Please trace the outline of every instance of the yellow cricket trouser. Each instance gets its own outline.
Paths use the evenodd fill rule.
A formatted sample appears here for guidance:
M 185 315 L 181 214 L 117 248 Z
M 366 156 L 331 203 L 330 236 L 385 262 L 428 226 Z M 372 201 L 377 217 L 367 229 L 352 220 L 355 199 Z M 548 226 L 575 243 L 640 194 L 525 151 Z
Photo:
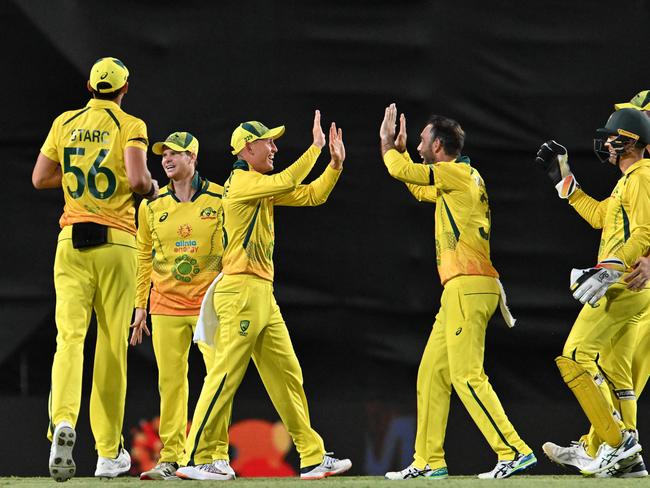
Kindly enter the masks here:
M 252 357 L 274 406 L 292 438 L 301 459 L 301 468 L 321 463 L 325 452 L 323 440 L 311 427 L 307 402 L 304 391 L 302 372 L 291 342 L 287 328 L 274 297 L 272 282 L 252 275 L 224 275 L 215 290 L 214 304 L 220 323 L 215 338 L 215 355 L 214 362 L 206 377 L 194 414 L 186 445 L 188 464 L 201 464 L 196 460 L 204 458 L 210 447 L 210 438 L 217 435 L 224 417 L 229 415 L 235 393 Z
M 613 405 L 621 415 L 625 429 L 636 430 L 637 426 L 637 400 L 644 389 L 650 370 L 650 309 L 646 309 L 642 312 L 632 317 L 627 324 L 616 333 L 610 342 L 610 346 L 602 351 L 598 360 L 598 364 L 608 384 L 610 395 Z M 585 442 L 587 453 L 594 457 L 602 441 L 591 426 L 589 433 L 580 439 Z M 625 395 L 629 392 L 634 395 Z
M 638 340 L 633 359 L 632 368 L 633 383 L 637 398 L 639 398 L 645 387 L 650 377 L 650 309 L 647 309 L 643 316 L 639 325 Z
M 188 417 L 188 398 L 189 394 L 188 371 L 188 357 L 198 316 L 176 316 L 152 314 L 152 339 L 159 375 L 160 412 L 159 433 L 163 445 L 159 462 L 169 462 L 182 463 L 185 457 L 186 432 Z M 212 439 L 215 459 L 228 459 L 228 430 L 230 415 L 224 416 L 218 435 Z M 214 348 L 202 343 L 198 343 L 207 371 L 211 368 L 214 356 Z M 212 459 L 209 455 L 206 459 L 202 459 L 198 464 L 210 463 Z
M 470 415 L 500 460 L 511 460 L 518 454 L 528 454 L 532 451 L 521 439 L 508 419 L 498 398 L 491 386 L 483 368 L 485 337 L 488 322 L 497 307 L 500 293 L 497 282 L 494 278 L 483 276 L 459 276 L 445 284 L 441 299 L 441 305 L 423 355 L 417 376 L 417 430 L 415 444 L 414 465 L 421 470 L 427 463 L 433 469 L 446 466 L 443 446 L 449 409 L 452 385 Z
M 74 426 L 77 421 L 81 400 L 84 342 L 93 309 L 97 319 L 97 335 L 90 402 L 90 422 L 99 457 L 116 457 L 119 451 L 124 413 L 127 373 L 126 363 L 130 320 L 132 316 L 135 293 L 136 251 L 135 237 L 123 231 L 109 228 L 108 235 L 109 244 L 83 249 L 74 249 L 71 240 L 71 226 L 65 226 L 59 234 L 54 266 L 54 280 L 56 295 L 56 308 L 57 344 L 52 367 L 52 379 L 49 403 L 50 425 L 47 436 L 50 440 L 55 425 L 62 421 L 67 421 Z
M 613 410 L 615 406 L 611 396 L 609 379 L 616 389 L 633 389 L 633 383 L 631 370 L 639 321 L 650 304 L 650 288 L 635 292 L 627 289 L 624 283 L 614 283 L 595 308 L 587 304 L 583 306 L 570 332 L 563 349 L 562 355 L 577 362 L 595 378 L 603 377 L 604 381 L 598 382 L 602 394 Z M 630 422 L 636 423 L 636 402 L 623 404 Z M 600 439 L 587 439 L 589 451 L 594 454 L 600 444 Z M 603 370 L 600 361 L 601 354 L 607 370 Z M 625 423 L 617 421 L 621 428 L 625 428 Z

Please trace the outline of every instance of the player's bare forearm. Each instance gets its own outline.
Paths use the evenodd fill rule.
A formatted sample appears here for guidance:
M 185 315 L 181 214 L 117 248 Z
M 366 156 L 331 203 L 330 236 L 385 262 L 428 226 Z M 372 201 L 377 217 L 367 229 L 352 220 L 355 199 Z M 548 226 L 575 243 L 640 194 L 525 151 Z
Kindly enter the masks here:
M 382 157 L 390 150 L 392 149 L 396 149 L 396 147 L 394 139 L 390 138 L 383 138 L 380 140 L 380 144 Z
M 32 180 L 33 186 L 37 189 L 45 189 L 60 188 L 62 185 L 62 172 L 60 164 L 41 153 L 39 153 L 32 175 Z

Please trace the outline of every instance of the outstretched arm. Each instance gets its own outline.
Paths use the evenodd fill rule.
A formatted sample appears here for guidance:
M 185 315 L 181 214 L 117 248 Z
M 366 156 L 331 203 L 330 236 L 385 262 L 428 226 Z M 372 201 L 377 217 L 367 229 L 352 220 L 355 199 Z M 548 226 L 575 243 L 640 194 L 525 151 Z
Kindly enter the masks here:
M 396 138 L 395 134 L 396 128 L 397 110 L 395 104 L 393 103 L 385 109 L 384 118 L 380 127 L 380 146 L 384 162 L 388 170 L 390 175 L 394 178 L 404 182 L 419 185 L 434 185 L 433 171 L 431 167 L 426 165 L 413 164 L 406 151 L 406 120 L 403 113 L 400 117 L 400 132 Z
M 329 148 L 331 156 L 331 161 L 319 178 L 307 185 L 299 185 L 294 191 L 276 196 L 274 200 L 274 205 L 295 206 L 312 206 L 319 205 L 325 202 L 339 178 L 345 158 L 345 147 L 343 141 L 342 129 L 337 129 L 335 122 L 330 125 L 329 134 Z

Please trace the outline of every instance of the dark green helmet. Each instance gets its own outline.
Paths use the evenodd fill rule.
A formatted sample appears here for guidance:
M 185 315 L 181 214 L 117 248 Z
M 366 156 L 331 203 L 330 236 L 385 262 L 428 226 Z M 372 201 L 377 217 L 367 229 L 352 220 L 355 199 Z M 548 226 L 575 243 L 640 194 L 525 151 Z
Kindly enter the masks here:
M 644 146 L 650 144 L 650 118 L 642 111 L 630 108 L 623 108 L 611 114 L 604 128 L 598 129 L 597 132 L 609 135 L 623 136 L 623 137 L 634 140 Z

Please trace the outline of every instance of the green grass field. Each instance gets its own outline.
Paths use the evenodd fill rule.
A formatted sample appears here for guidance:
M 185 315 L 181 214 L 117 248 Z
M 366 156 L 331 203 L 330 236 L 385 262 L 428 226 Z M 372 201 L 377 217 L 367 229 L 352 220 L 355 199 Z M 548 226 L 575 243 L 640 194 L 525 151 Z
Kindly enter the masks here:
M 166 481 L 162 486 L 168 488 L 181 486 L 188 488 L 202 486 L 214 486 L 222 483 L 243 488 L 292 488 L 316 483 L 316 488 L 323 486 L 327 488 L 371 488 L 377 486 L 385 487 L 403 485 L 412 488 L 430 487 L 439 483 L 441 488 L 471 488 L 503 483 L 506 488 L 566 488 L 595 486 L 602 488 L 614 487 L 619 488 L 650 488 L 650 477 L 639 479 L 592 479 L 568 475 L 566 476 L 519 476 L 500 481 L 492 480 L 480 480 L 474 477 L 464 476 L 452 477 L 446 480 L 425 480 L 389 481 L 379 477 L 339 477 L 318 481 L 302 481 L 297 478 L 240 478 L 232 482 L 176 481 Z M 75 478 L 58 487 L 89 487 L 116 488 L 142 486 L 152 486 L 151 482 L 142 482 L 137 478 L 119 478 L 111 480 L 101 480 L 93 478 Z M 4 477 L 0 480 L 0 487 L 17 487 L 21 488 L 55 486 L 56 482 L 48 478 L 32 478 Z

